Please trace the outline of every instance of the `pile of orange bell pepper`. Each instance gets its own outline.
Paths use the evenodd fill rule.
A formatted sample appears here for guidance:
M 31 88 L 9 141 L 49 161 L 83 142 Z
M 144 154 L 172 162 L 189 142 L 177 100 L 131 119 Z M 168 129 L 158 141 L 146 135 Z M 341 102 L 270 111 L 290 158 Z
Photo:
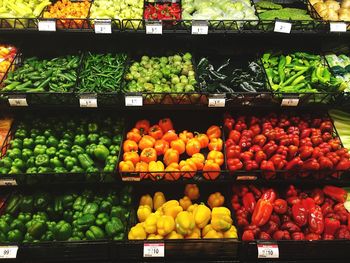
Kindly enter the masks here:
M 13 60 L 16 55 L 17 50 L 15 47 L 7 45 L 0 45 L 0 81 L 2 80 L 9 68 L 10 67 Z M 11 69 L 12 70 L 14 69 L 14 65 Z
M 213 180 L 217 178 L 220 174 L 221 168 L 224 162 L 224 156 L 222 152 L 223 144 L 221 137 L 222 132 L 220 127 L 213 125 L 204 133 L 195 133 L 185 130 L 179 133 L 174 130 L 173 124 L 170 118 L 162 118 L 157 124 L 153 125 L 147 120 L 140 120 L 135 125 L 127 134 L 126 139 L 123 143 L 123 160 L 119 164 L 119 172 L 140 172 L 141 179 L 145 179 L 149 178 L 153 180 L 165 179 L 166 180 L 177 180 L 182 177 L 185 178 L 191 178 L 195 175 L 197 171 L 203 171 L 203 175 L 206 179 Z

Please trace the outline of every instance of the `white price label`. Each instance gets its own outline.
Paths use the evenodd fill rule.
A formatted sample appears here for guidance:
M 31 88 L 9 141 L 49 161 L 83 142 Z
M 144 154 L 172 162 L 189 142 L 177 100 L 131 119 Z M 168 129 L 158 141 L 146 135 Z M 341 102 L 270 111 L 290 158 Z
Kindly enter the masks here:
M 122 176 L 122 181 L 135 182 L 141 181 L 141 180 L 140 176 Z
M 287 106 L 294 107 L 298 106 L 299 100 L 299 98 L 284 98 L 283 100 L 282 98 L 281 106 Z
M 0 180 L 0 186 L 16 186 L 17 184 L 16 180 L 14 179 L 3 179 L 5 180 Z
M 141 96 L 125 96 L 125 106 L 143 106 L 143 97 Z
M 279 258 L 279 249 L 277 244 L 257 244 L 258 252 L 258 258 Z
M 98 34 L 110 34 L 112 33 L 112 29 L 111 20 L 95 20 L 94 27 L 95 33 Z
M 10 106 L 19 107 L 27 107 L 28 105 L 27 101 L 25 97 L 9 97 L 8 100 Z
M 274 32 L 282 33 L 286 33 L 289 34 L 291 32 L 292 24 L 288 22 L 276 21 L 275 23 Z
M 165 251 L 164 246 L 165 248 L 164 243 L 146 243 L 144 244 L 143 255 L 145 257 L 164 257 Z
M 225 98 L 217 98 L 213 97 L 215 98 L 209 98 L 208 103 L 208 107 L 225 107 Z
M 95 97 L 82 97 L 79 99 L 80 105 L 80 107 L 83 108 L 96 108 L 98 107 L 97 102 L 97 98 Z
M 155 22 L 146 22 L 146 34 L 162 34 L 162 23 L 157 21 Z
M 192 25 L 191 32 L 193 35 L 204 35 L 208 34 L 208 25 L 207 21 L 192 21 Z
M 343 22 L 330 22 L 330 32 L 346 32 L 347 30 L 347 24 Z
M 54 21 L 45 21 L 39 20 L 38 23 L 38 30 L 41 31 L 56 31 L 56 22 Z
M 252 176 L 246 175 L 248 176 L 237 176 L 236 180 L 248 180 L 246 181 L 251 180 L 257 180 L 257 176 Z
M 18 246 L 4 246 L 0 247 L 0 259 L 15 259 L 17 256 Z

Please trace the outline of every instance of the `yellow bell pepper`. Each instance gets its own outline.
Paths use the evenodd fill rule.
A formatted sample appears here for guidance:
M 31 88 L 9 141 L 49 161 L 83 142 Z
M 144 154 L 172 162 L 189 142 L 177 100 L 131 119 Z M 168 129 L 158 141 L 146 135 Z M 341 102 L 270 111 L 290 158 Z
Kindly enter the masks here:
M 146 239 L 147 236 L 145 231 L 142 225 L 143 224 L 137 224 L 137 225 L 131 228 L 128 234 L 128 239 L 131 240 L 141 240 Z
M 210 225 L 212 224 L 209 224 L 205 226 L 202 230 L 202 237 L 204 237 L 209 231 L 214 230 L 212 226 Z
M 201 231 L 198 227 L 194 227 L 194 228 L 191 234 L 185 236 L 185 239 L 200 239 L 201 237 Z
M 180 206 L 184 209 L 182 210 L 187 210 L 192 204 L 191 199 L 187 196 L 185 196 L 179 200 Z
M 225 199 L 224 197 L 220 192 L 216 192 L 216 193 L 211 194 L 209 197 L 207 202 L 210 208 L 213 209 L 215 207 L 221 207 L 224 203 Z
M 161 161 L 151 161 L 149 164 L 148 169 L 150 173 L 151 171 L 151 175 L 157 177 L 155 178 L 160 179 L 164 176 L 164 172 L 165 168 L 164 165 Z
M 156 240 L 163 239 L 163 237 L 159 235 L 151 234 L 146 238 L 149 240 Z
M 224 232 L 224 238 L 232 238 L 236 239 L 238 238 L 237 234 L 237 230 L 235 226 L 232 225 L 230 229 L 228 231 Z
M 162 205 L 162 210 L 164 214 L 164 215 L 171 216 L 175 219 L 179 212 L 180 213 L 184 209 L 180 206 L 178 201 L 176 200 L 171 200 Z
M 139 206 L 137 211 L 137 215 L 139 222 L 144 222 L 152 212 L 151 208 L 147 205 L 142 205 L 140 206 Z
M 161 192 L 156 192 L 153 197 L 153 204 L 154 210 L 158 210 L 158 208 L 160 208 L 166 201 L 164 194 Z
M 198 204 L 194 204 L 190 206 L 189 206 L 187 210 L 188 212 L 192 212 L 193 214 L 194 210 L 198 207 Z
M 158 218 L 157 225 L 157 233 L 163 237 L 172 232 L 175 228 L 175 223 L 174 218 L 170 216 L 165 215 Z
M 231 213 L 229 209 L 225 207 L 214 207 L 212 211 L 212 213 L 211 224 L 214 230 L 219 231 L 224 231 L 224 232 L 230 229 L 233 221 L 231 217 Z
M 211 210 L 206 206 L 202 204 L 201 205 L 197 205 L 199 206 L 193 211 L 195 223 L 199 228 L 203 228 L 207 225 L 211 218 Z
M 160 217 L 164 215 L 162 210 L 160 207 L 155 213 L 156 216 L 159 217 Z
M 183 235 L 187 235 L 191 234 L 195 226 L 195 223 L 194 218 L 192 213 L 185 211 L 179 212 L 175 220 L 176 227 L 176 231 L 181 234 Z
M 159 216 L 154 213 L 151 213 L 147 218 L 144 223 L 144 228 L 147 234 L 153 234 L 157 232 L 157 221 L 160 216 Z
M 187 196 L 192 200 L 197 200 L 199 197 L 200 196 L 199 189 L 196 184 L 187 184 L 185 188 L 185 192 L 184 192 L 186 196 Z
M 165 239 L 183 239 L 184 237 L 180 234 L 175 231 L 173 231 L 165 237 L 167 238 Z
M 151 209 L 152 211 L 153 207 L 153 202 L 152 198 L 148 193 L 147 195 L 143 195 L 140 199 L 139 206 L 141 206 L 148 205 Z
M 223 233 L 221 232 L 219 232 L 215 230 L 211 230 L 204 236 L 203 237 L 204 239 L 211 238 L 215 239 L 219 238 L 223 238 Z

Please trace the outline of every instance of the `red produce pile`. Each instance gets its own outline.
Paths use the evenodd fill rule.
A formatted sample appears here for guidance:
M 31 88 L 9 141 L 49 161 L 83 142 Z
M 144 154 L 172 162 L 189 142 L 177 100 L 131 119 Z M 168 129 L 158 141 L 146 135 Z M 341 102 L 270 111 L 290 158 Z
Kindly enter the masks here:
M 181 9 L 179 4 L 175 3 L 155 4 L 150 3 L 146 5 L 144 13 L 144 18 L 150 20 L 180 20 L 181 18 Z
M 348 193 L 342 188 L 327 185 L 322 189 L 318 188 L 308 191 L 303 191 L 291 185 L 286 189 L 278 193 L 275 189 L 260 188 L 251 185 L 247 186 L 234 186 L 231 202 L 232 206 L 235 211 L 237 225 L 243 232 L 242 241 L 259 240 L 319 240 L 350 239 L 350 213 L 345 209 L 344 204 Z
M 342 171 L 350 169 L 350 163 L 348 150 L 342 147 L 339 139 L 333 136 L 333 125 L 330 119 L 326 117 L 313 118 L 310 114 L 305 114 L 301 116 L 293 116 L 285 114 L 275 114 L 273 113 L 259 118 L 255 116 L 245 116 L 233 117 L 229 114 L 225 114 L 224 125 L 227 139 L 225 143 L 226 147 L 227 164 L 230 171 L 243 170 L 249 171 L 258 170 L 262 170 L 263 176 L 267 179 L 275 178 L 277 170 L 285 170 L 294 171 L 294 173 L 290 172 L 286 176 L 292 176 L 298 170 L 301 177 L 307 177 L 312 175 L 318 178 L 328 175 L 335 177 L 339 177 L 341 173 L 336 171 Z

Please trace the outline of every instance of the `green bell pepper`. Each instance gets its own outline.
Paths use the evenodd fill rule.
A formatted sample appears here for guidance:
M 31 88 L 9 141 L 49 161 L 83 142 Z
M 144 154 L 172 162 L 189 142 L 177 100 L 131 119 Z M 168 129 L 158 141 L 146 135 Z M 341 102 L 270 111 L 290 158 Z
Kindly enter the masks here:
M 54 239 L 54 235 L 52 231 L 48 230 L 48 232 L 47 230 L 41 238 L 41 241 L 53 241 Z
M 7 233 L 10 229 L 10 225 L 4 220 L 0 220 L 0 232 L 5 233 Z
M 118 145 L 111 145 L 109 148 L 110 155 L 115 156 L 119 154 L 120 150 L 120 146 Z
M 73 222 L 84 215 L 83 214 L 81 211 L 75 211 L 73 215 L 73 219 L 74 221 Z
M 79 154 L 78 157 L 78 159 L 80 163 L 81 167 L 83 167 L 86 171 L 89 168 L 94 166 L 94 161 L 87 155 L 89 154 Z
M 62 204 L 64 209 L 71 209 L 77 197 L 75 194 L 67 194 L 62 196 Z
M 107 147 L 109 147 L 112 143 L 112 141 L 109 137 L 105 136 L 101 136 L 99 139 L 99 145 L 103 145 Z
M 48 166 L 49 164 L 50 159 L 49 155 L 45 154 L 40 154 L 36 156 L 35 161 L 35 165 L 38 166 Z
M 117 217 L 123 220 L 124 222 L 128 217 L 129 219 L 130 213 L 131 212 L 127 209 L 121 206 L 114 206 L 111 208 L 110 217 Z
M 38 211 L 42 211 L 46 209 L 50 201 L 50 196 L 46 192 L 44 193 L 36 193 L 34 196 L 34 208 L 38 210 Z
M 94 150 L 94 155 L 98 160 L 105 161 L 108 155 L 109 155 L 109 151 L 107 147 L 101 144 L 99 144 L 99 146 L 98 144 Z
M 13 160 L 9 157 L 7 156 L 6 156 L 0 160 L 0 167 L 11 168 Z
M 88 203 L 84 206 L 83 211 L 84 214 L 91 214 L 96 215 L 98 213 L 99 207 L 97 204 L 92 202 L 93 203 Z
M 73 211 L 69 210 L 65 210 L 67 211 L 64 211 L 63 216 L 63 218 L 66 222 L 71 223 L 73 222 Z
M 56 226 L 56 222 L 54 221 L 48 221 L 47 223 L 48 231 L 52 231 L 53 232 L 54 231 Z
M 2 243 L 7 242 L 7 239 L 6 234 L 5 234 L 1 232 L 0 233 L 0 242 L 4 242 Z
M 12 140 L 11 139 L 10 144 L 11 148 L 15 148 L 22 149 L 23 145 L 23 143 L 21 139 L 17 138 Z
M 17 138 L 23 139 L 27 137 L 27 131 L 24 129 L 19 128 L 19 129 L 16 130 L 15 135 L 14 137 Z
M 105 231 L 108 237 L 113 238 L 120 234 L 125 232 L 125 228 L 123 222 L 117 217 L 113 217 L 106 223 L 105 227 Z
M 34 140 L 31 138 L 24 138 L 23 141 L 23 148 L 33 149 L 35 145 L 34 144 Z
M 7 150 L 6 155 L 13 160 L 17 158 L 21 158 L 22 154 L 21 150 L 17 148 L 15 148 Z
M 100 203 L 99 208 L 99 210 L 100 212 L 104 212 L 109 214 L 111 211 L 112 206 L 111 202 L 104 200 Z
M 31 129 L 29 133 L 30 133 L 30 137 L 33 139 L 39 135 L 40 133 L 40 131 L 38 129 L 34 128 L 32 129 Z
M 36 145 L 34 149 L 34 155 L 36 156 L 41 154 L 45 154 L 46 152 L 47 146 L 45 145 Z
M 20 230 L 16 229 L 12 230 L 7 233 L 7 238 L 8 242 L 18 243 L 22 242 L 24 237 L 23 236 L 22 232 Z
M 114 206 L 115 205 L 119 205 L 120 202 L 119 199 L 118 193 L 115 191 L 110 191 L 107 196 L 105 200 L 109 202 Z
M 14 219 L 16 220 L 13 220 L 10 226 L 11 231 L 12 230 L 17 229 L 21 232 L 23 233 L 27 230 L 26 229 L 25 223 L 18 219 Z M 7 233 L 6 231 L 5 233 Z
M 86 138 L 85 134 L 79 134 L 75 136 L 74 140 L 74 144 L 77 145 L 84 147 L 85 147 L 87 142 L 87 138 Z
M 90 155 L 90 156 L 94 156 L 94 151 L 97 146 L 97 145 L 93 143 L 94 144 L 90 144 L 86 146 L 86 153 Z
M 113 173 L 115 169 L 115 164 L 106 164 L 103 169 L 103 172 L 106 173 Z
M 63 206 L 62 197 L 60 196 L 56 196 L 58 197 L 55 197 L 54 203 L 53 210 L 55 214 L 60 215 L 62 214 L 64 209 L 63 210 Z
M 54 233 L 54 236 L 56 240 L 61 241 L 68 240 L 72 235 L 72 228 L 70 224 L 65 221 L 61 220 L 56 225 Z
M 94 215 L 90 214 L 83 214 L 83 215 L 74 221 L 73 220 L 73 224 L 75 228 L 81 231 L 85 231 L 86 230 L 90 227 L 95 223 L 95 219 L 96 219 Z
M 22 158 L 25 162 L 26 161 L 32 156 L 33 156 L 33 151 L 30 149 L 26 148 L 22 150 Z
M 70 140 L 65 139 L 61 139 L 59 142 L 58 147 L 58 149 L 70 150 L 70 149 L 72 146 L 72 144 Z
M 49 218 L 48 219 L 48 215 L 44 212 L 38 212 L 36 213 L 32 216 L 33 221 L 34 220 L 40 221 L 44 222 L 47 222 Z
M 120 144 L 122 140 L 122 135 L 120 134 L 113 136 L 112 141 L 113 144 L 116 145 L 120 145 Z
M 49 147 L 56 147 L 57 149 L 59 142 L 56 137 L 52 136 L 49 136 L 47 140 L 47 142 L 46 142 Z
M 70 141 L 71 142 L 74 138 L 74 132 L 70 130 L 66 130 L 62 135 L 62 138 Z
M 46 145 L 46 137 L 41 135 L 37 136 L 36 135 L 34 142 L 36 145 Z
M 29 196 L 24 196 L 22 199 L 20 206 L 20 211 L 22 212 L 26 212 L 28 213 L 33 211 L 34 204 L 34 200 L 33 196 L 31 196 L 27 195 Z
M 83 232 L 76 229 L 74 229 L 72 233 L 72 236 L 75 237 L 79 238 L 81 241 L 84 237 L 84 233 Z
M 34 220 L 34 219 L 26 223 L 27 230 L 27 234 L 28 232 L 34 239 L 38 239 L 39 240 L 47 230 L 47 226 L 46 222 L 42 221 Z
M 103 239 L 105 236 L 104 232 L 100 227 L 96 226 L 92 226 L 86 231 L 85 235 L 88 240 L 94 240 Z
M 4 167 L 0 167 L 0 174 L 4 174 L 2 175 L 7 174 L 8 174 L 10 170 L 9 168 Z
M 70 153 L 68 150 L 64 149 L 60 149 L 57 153 L 56 151 L 56 158 L 57 156 L 60 160 L 64 160 L 68 155 L 69 157 Z
M 31 220 L 32 218 L 32 217 L 31 213 L 27 213 L 21 212 L 18 214 L 17 220 L 18 219 L 24 223 L 24 224 Z
M 72 173 L 84 173 L 84 169 L 78 166 L 73 166 L 73 168 L 69 171 Z
M 9 224 L 15 219 L 8 213 L 5 214 L 0 217 L 0 220 L 2 220 L 6 222 L 8 224 Z
M 24 238 L 23 242 L 26 243 L 30 243 L 34 242 L 34 238 L 27 232 L 24 237 Z
M 73 209 L 77 211 L 83 211 L 84 206 L 87 204 L 87 198 L 82 196 L 80 196 L 76 198 L 73 204 Z
M 35 165 L 35 158 L 36 157 L 32 156 L 26 161 L 26 166 L 29 167 L 34 167 Z
M 46 154 L 51 158 L 55 156 L 56 155 L 56 151 L 57 151 L 55 147 L 50 147 L 46 149 Z
M 14 160 L 12 164 L 12 167 L 16 167 L 17 169 L 22 170 L 25 168 L 25 164 L 23 160 L 19 158 L 18 158 L 14 159 Z
M 71 155 L 77 158 L 79 158 L 77 157 L 81 154 L 84 154 L 85 151 L 84 150 L 81 146 L 77 145 L 73 145 L 71 149 Z
M 109 215 L 106 213 L 99 213 L 97 216 L 95 223 L 97 226 L 101 226 L 100 227 L 105 225 L 109 220 Z
M 52 129 L 46 129 L 43 134 L 45 134 L 43 135 L 47 138 L 49 138 L 51 135 L 52 137 L 53 131 Z
M 27 169 L 26 172 L 28 174 L 37 174 L 38 172 L 38 171 L 37 167 L 31 167 Z
M 48 173 L 52 172 L 52 169 L 48 167 L 40 166 L 37 168 L 37 170 L 39 174 Z
M 130 206 L 132 202 L 132 197 L 131 199 L 132 191 L 132 187 L 130 186 L 125 186 L 125 188 L 124 186 L 120 192 L 120 201 L 121 205 L 126 206 Z
M 95 122 L 90 122 L 92 123 L 88 123 L 88 132 L 91 133 L 96 133 L 99 129 L 99 127 L 97 123 Z
M 21 202 L 22 202 L 22 196 L 20 195 L 12 195 L 7 203 L 5 210 L 5 213 L 9 213 L 9 214 L 13 215 L 19 210 Z
M 62 167 L 54 167 L 53 170 L 55 173 L 67 173 L 68 171 L 66 168 Z
M 77 158 L 71 156 L 67 156 L 64 160 L 64 164 L 67 169 L 70 170 L 74 167 L 72 166 L 76 166 L 78 163 L 78 162 Z
M 21 170 L 15 166 L 12 166 L 9 172 L 7 173 L 10 174 L 21 174 L 22 172 L 22 170 Z
M 58 167 L 62 167 L 63 169 L 63 164 L 59 158 L 59 157 L 56 156 L 56 157 L 51 158 L 49 162 L 51 167 L 53 168 Z
M 99 138 L 99 134 L 95 133 L 92 133 L 87 136 L 88 143 L 98 143 Z

